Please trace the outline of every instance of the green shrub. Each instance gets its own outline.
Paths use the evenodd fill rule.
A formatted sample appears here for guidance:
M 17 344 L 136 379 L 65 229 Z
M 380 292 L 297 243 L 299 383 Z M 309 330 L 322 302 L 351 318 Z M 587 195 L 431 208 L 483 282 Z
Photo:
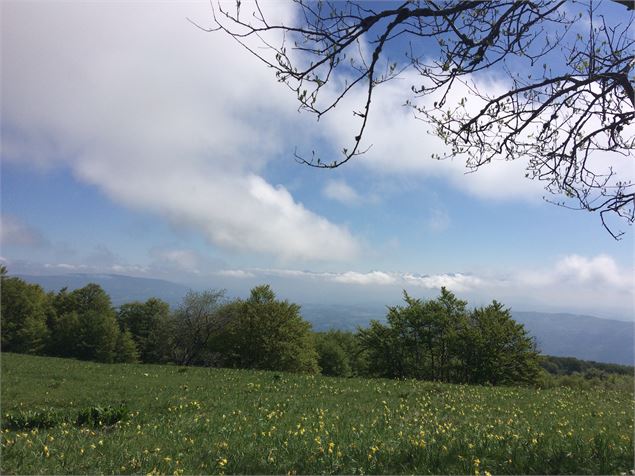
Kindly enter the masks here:
M 110 426 L 126 418 L 129 414 L 128 408 L 124 405 L 115 406 L 96 406 L 83 409 L 79 412 L 75 421 L 77 426 L 93 426 L 97 427 L 106 426 Z
M 45 409 L 41 410 L 21 410 L 17 412 L 5 414 L 2 420 L 1 429 L 18 430 L 24 430 L 36 428 L 49 428 L 57 425 L 61 423 L 65 420 L 61 414 L 52 409 Z
M 54 409 L 30 410 L 20 410 L 14 413 L 7 413 L 2 417 L 1 428 L 4 430 L 26 430 L 36 428 L 51 428 L 59 425 L 63 423 L 69 423 L 79 426 L 89 426 L 96 427 L 111 426 L 118 422 L 127 418 L 130 412 L 126 406 L 122 404 L 118 406 L 94 406 L 81 409 L 75 416 L 65 414 Z

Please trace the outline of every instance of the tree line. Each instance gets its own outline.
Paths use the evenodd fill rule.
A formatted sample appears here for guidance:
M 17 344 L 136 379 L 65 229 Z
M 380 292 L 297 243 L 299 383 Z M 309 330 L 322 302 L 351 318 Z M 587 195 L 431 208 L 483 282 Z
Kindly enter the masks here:
M 540 376 L 540 360 L 535 342 L 522 325 L 513 320 L 508 309 L 496 301 L 485 307 L 468 309 L 467 304 L 443 287 L 438 298 L 429 300 L 415 299 L 404 292 L 404 305 L 387 308 L 386 322 L 372 321 L 368 327 L 349 332 L 335 330 L 318 333 L 312 331 L 311 324 L 302 318 L 299 305 L 278 299 L 269 285 L 255 286 L 247 299 L 228 299 L 224 291 L 189 292 L 174 311 L 165 301 L 155 298 L 114 307 L 107 293 L 98 285 L 90 284 L 78 289 L 47 293 L 39 286 L 8 275 L 3 267 L 1 282 L 2 351 L 55 356 L 110 363 L 160 363 L 314 373 L 336 376 L 407 378 L 474 384 L 533 384 Z
M 556 375 L 580 375 L 588 379 L 595 378 L 605 378 L 611 375 L 620 375 L 633 376 L 633 366 L 627 365 L 592 361 L 582 360 L 572 357 L 541 356 L 541 367 L 551 374 Z

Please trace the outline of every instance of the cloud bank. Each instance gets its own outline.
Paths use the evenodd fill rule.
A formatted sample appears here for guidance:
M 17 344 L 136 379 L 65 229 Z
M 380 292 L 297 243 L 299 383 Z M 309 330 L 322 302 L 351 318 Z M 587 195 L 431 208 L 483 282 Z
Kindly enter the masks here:
M 441 287 L 446 287 L 473 305 L 485 304 L 495 299 L 517 310 L 540 310 L 564 312 L 594 313 L 599 316 L 614 316 L 624 319 L 635 319 L 634 297 L 635 283 L 635 269 L 620 264 L 608 255 L 584 256 L 574 254 L 563 256 L 546 266 L 523 269 L 507 274 L 487 272 L 460 272 L 428 274 L 379 270 L 365 272 L 355 271 L 327 272 L 279 268 L 227 268 L 220 262 L 214 262 L 190 250 L 182 249 L 158 249 L 153 252 L 154 261 L 148 265 L 114 262 L 107 265 L 79 262 L 48 263 L 43 265 L 5 259 L 0 259 L 13 273 L 35 274 L 86 273 L 114 273 L 145 277 L 156 277 L 188 283 L 193 283 L 202 288 L 225 288 L 243 293 L 257 284 L 270 283 L 287 298 L 310 302 L 325 299 L 352 304 L 371 302 L 388 304 L 397 302 L 404 288 L 414 296 L 433 297 Z
M 489 301 L 493 299 L 524 306 L 574 311 L 618 314 L 623 317 L 634 318 L 634 308 L 635 270 L 620 265 L 609 255 L 600 255 L 589 257 L 573 254 L 561 257 L 549 266 L 518 270 L 510 274 L 458 272 L 454 273 L 420 274 L 409 272 L 373 271 L 367 272 L 347 271 L 339 273 L 257 268 L 241 270 L 236 269 L 220 271 L 221 276 L 256 282 L 266 281 L 272 278 L 293 279 L 294 283 L 304 282 L 306 286 L 315 287 L 332 286 L 328 289 L 339 289 L 343 293 L 359 292 L 366 298 L 378 298 L 383 295 L 398 295 L 401 288 L 415 293 L 419 292 L 436 291 L 443 287 L 476 301 Z

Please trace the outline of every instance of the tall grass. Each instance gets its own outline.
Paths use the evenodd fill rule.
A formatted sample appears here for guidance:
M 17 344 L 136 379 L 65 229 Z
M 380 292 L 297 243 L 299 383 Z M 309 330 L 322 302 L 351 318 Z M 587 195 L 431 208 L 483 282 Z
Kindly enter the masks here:
M 2 353 L 2 449 L 1 472 L 26 474 L 141 473 L 189 474 L 206 473 L 310 474 L 323 473 L 364 474 L 386 473 L 453 474 L 602 474 L 626 472 L 633 468 L 633 392 L 606 389 L 576 390 L 569 388 L 536 389 L 451 385 L 426 382 L 329 378 L 281 373 L 143 365 L 110 365 Z M 20 424 L 20 415 L 25 416 L 50 415 L 47 425 Z M 79 416 L 94 411 L 90 419 L 82 420 Z

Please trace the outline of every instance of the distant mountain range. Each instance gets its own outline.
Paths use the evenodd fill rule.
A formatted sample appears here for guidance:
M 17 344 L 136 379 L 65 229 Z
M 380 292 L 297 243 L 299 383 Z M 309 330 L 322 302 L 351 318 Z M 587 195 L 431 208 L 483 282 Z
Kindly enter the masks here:
M 635 323 L 574 314 L 512 311 L 513 317 L 525 326 L 529 333 L 536 338 L 540 351 L 545 354 L 557 356 L 569 356 L 581 359 L 630 365 L 635 364 Z M 57 291 L 65 286 L 70 290 L 82 287 L 91 282 L 98 284 L 109 294 L 115 307 L 130 301 L 143 301 L 151 297 L 158 297 L 176 307 L 189 288 L 183 285 L 160 279 L 151 279 L 109 274 L 69 274 L 52 276 L 37 276 L 19 275 L 26 281 L 38 284 L 48 291 Z M 320 331 L 330 329 L 354 330 L 359 326 L 367 326 L 372 319 L 383 321 L 386 315 L 386 307 L 378 305 L 353 305 L 304 303 L 302 307 L 302 316 L 312 323 L 315 330 Z
M 557 314 L 533 312 L 512 312 L 514 319 L 524 325 L 531 335 L 535 336 L 540 350 L 545 354 L 557 356 L 570 356 L 585 360 L 632 365 L 635 363 L 635 346 L 634 342 L 635 322 L 630 322 L 605 319 L 590 316 L 569 314 Z

